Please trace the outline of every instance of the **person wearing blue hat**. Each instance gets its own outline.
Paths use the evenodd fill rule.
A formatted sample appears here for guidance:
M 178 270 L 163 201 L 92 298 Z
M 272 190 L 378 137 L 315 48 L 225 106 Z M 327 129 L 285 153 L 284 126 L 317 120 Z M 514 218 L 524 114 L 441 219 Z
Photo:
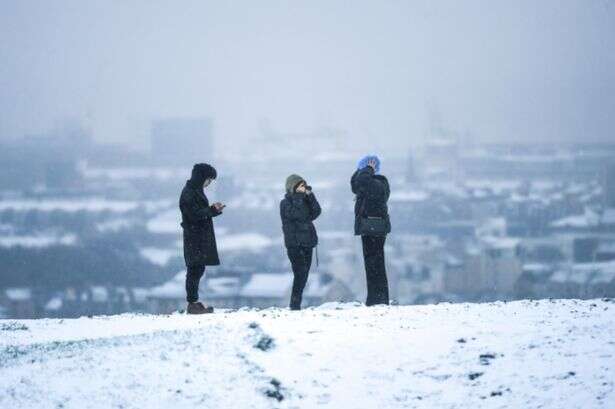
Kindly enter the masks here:
M 367 155 L 358 162 L 357 169 L 351 177 L 351 189 L 355 195 L 355 235 L 361 236 L 367 284 L 367 294 L 366 305 L 389 304 L 389 294 L 385 263 L 384 246 L 387 234 L 391 233 L 391 224 L 389 216 L 387 203 L 390 195 L 390 188 L 387 178 L 380 174 L 381 160 L 375 155 Z

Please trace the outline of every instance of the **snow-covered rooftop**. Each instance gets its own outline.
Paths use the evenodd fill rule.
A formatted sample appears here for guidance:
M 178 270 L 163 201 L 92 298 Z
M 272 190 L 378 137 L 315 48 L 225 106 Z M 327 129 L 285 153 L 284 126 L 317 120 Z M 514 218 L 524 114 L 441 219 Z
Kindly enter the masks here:
M 577 263 L 560 269 L 551 276 L 550 280 L 554 282 L 564 283 L 568 282 L 582 285 L 585 284 L 604 284 L 613 282 L 615 279 L 615 261 L 610 261 L 606 262 Z
M 615 241 L 613 242 L 604 242 L 599 244 L 596 250 L 596 252 L 610 253 L 615 253 Z
M 601 224 L 610 225 L 615 225 L 615 208 L 607 208 L 603 213 L 600 219 Z
M 181 257 L 182 253 L 180 249 L 174 248 L 164 248 L 147 247 L 140 249 L 140 255 L 152 263 L 158 265 L 163 266 L 167 264 L 172 258 L 177 257 Z
M 540 274 L 549 272 L 553 270 L 553 268 L 551 265 L 542 263 L 525 263 L 527 264 L 523 264 L 522 269 L 524 272 L 536 273 L 540 273 Z
M 102 303 L 107 301 L 109 296 L 107 288 L 100 286 L 92 286 L 91 289 L 92 297 L 92 301 L 95 302 Z
M 26 301 L 31 299 L 31 290 L 28 288 L 9 288 L 5 290 L 6 297 L 10 300 L 13 301 Z
M 235 251 L 244 250 L 258 252 L 270 247 L 273 243 L 272 239 L 259 233 L 246 233 L 244 234 L 233 234 L 221 235 L 217 239 L 217 243 L 219 251 Z
M 239 294 L 240 288 L 240 281 L 239 277 L 214 277 L 212 278 L 207 278 L 205 282 L 206 290 L 207 297 L 226 297 L 235 296 Z
M 47 233 L 49 234 L 26 235 L 22 236 L 12 235 L 0 236 L 0 247 L 5 247 L 9 248 L 14 247 L 42 248 L 54 245 L 71 246 L 77 244 L 77 236 L 74 234 L 64 234 L 60 235 Z
M 155 233 L 166 233 L 175 234 L 181 232 L 181 214 L 178 209 L 170 209 L 156 215 L 147 222 L 146 226 L 148 231 Z
M 61 297 L 56 296 L 52 298 L 45 304 L 44 309 L 47 311 L 56 311 L 60 309 L 62 307 L 63 303 Z
M 81 168 L 81 172 L 85 178 L 93 179 L 98 178 L 102 178 L 116 181 L 123 180 L 150 180 L 165 181 L 177 179 L 181 180 L 187 178 L 190 174 L 190 168 L 153 167 L 141 167 L 119 168 L 97 168 L 86 166 Z
M 485 237 L 481 237 L 481 241 L 485 244 L 492 248 L 499 249 L 513 249 L 519 245 L 521 241 L 520 239 L 512 237 L 483 236 Z
M 240 295 L 244 297 L 265 298 L 281 298 L 285 296 L 292 284 L 293 279 L 293 275 L 289 273 L 276 274 L 270 273 L 258 273 L 253 275 L 240 291 Z
M 430 198 L 430 193 L 425 191 L 417 190 L 407 190 L 405 191 L 395 191 L 391 193 L 389 201 L 394 202 L 419 202 L 424 201 Z
M 40 200 L 32 199 L 10 200 L 0 200 L 0 211 L 4 211 L 11 210 L 19 212 L 34 211 L 48 212 L 57 211 L 72 213 L 80 211 L 91 212 L 104 212 L 123 213 L 135 210 L 142 207 L 147 211 L 152 211 L 161 208 L 168 207 L 170 203 L 168 200 L 154 201 L 142 201 L 116 200 L 94 197 L 88 198 L 62 199 L 48 199 Z
M 154 298 L 171 299 L 184 298 L 186 293 L 185 286 L 185 280 L 186 270 L 179 272 L 170 280 L 158 286 L 152 288 L 148 290 L 147 295 L 149 297 Z
M 308 279 L 303 295 L 305 297 L 311 297 L 321 299 L 326 296 L 328 290 L 329 290 L 331 282 L 324 282 L 323 278 L 324 278 L 323 274 L 319 273 L 310 273 Z
M 552 222 L 551 225 L 552 227 L 561 228 L 565 227 L 576 228 L 585 228 L 595 226 L 599 224 L 600 220 L 600 216 L 596 213 L 589 209 L 586 209 L 584 213 L 579 215 L 574 215 L 562 218 Z
M 318 234 L 319 239 L 328 240 L 341 240 L 348 239 L 349 237 L 349 232 L 345 230 L 320 230 L 319 229 Z

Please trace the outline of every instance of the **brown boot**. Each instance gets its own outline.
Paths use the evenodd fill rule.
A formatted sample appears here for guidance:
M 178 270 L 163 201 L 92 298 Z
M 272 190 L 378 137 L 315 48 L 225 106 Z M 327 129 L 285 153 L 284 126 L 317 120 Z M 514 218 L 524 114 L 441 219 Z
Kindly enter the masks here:
M 187 314 L 200 314 L 213 313 L 213 307 L 209 306 L 205 306 L 200 302 L 196 302 L 192 303 L 188 303 L 187 310 Z
M 215 312 L 214 311 L 214 307 L 210 306 L 206 306 L 199 302 L 199 305 L 200 303 L 202 310 L 203 308 L 203 313 L 207 314 Z

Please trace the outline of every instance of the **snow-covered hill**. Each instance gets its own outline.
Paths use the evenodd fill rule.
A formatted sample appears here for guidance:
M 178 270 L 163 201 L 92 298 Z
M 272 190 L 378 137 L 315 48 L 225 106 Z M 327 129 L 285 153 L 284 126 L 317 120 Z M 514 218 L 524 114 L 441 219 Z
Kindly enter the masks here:
M 615 303 L 608 300 L 547 300 L 503 303 L 368 308 L 350 304 L 331 304 L 298 312 L 277 309 L 224 312 L 198 317 L 175 314 L 170 316 L 128 315 L 70 320 L 0 321 L 0 408 L 316 408 L 615 408 Z

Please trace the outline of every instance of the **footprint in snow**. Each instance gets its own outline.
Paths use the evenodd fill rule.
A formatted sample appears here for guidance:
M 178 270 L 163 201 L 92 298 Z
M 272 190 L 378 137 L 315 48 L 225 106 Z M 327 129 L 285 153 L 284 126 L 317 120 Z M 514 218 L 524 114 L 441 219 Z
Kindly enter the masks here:
M 496 358 L 496 354 L 492 353 L 487 353 L 483 354 L 480 354 L 479 356 L 479 360 L 481 365 L 490 365 L 491 361 Z M 502 356 L 504 355 L 499 355 Z

